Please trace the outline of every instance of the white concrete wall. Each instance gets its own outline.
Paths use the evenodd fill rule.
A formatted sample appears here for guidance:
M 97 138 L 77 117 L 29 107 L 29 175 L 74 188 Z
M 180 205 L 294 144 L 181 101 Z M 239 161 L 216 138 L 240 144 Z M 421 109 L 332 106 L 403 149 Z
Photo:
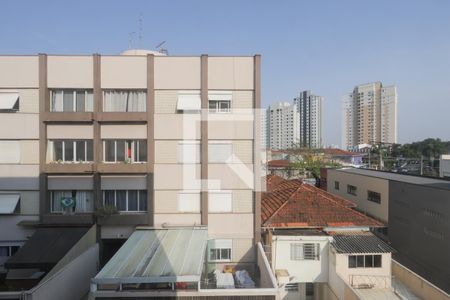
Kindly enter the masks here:
M 93 56 L 48 56 L 47 60 L 48 84 L 48 88 L 77 88 L 84 89 L 93 88 Z
M 297 282 L 301 283 L 310 282 L 328 282 L 328 263 L 329 241 L 329 237 L 323 236 L 273 236 L 272 241 L 272 265 L 274 270 L 282 269 L 286 269 L 291 277 L 291 282 Z M 290 253 L 290 248 L 292 243 L 318 243 L 320 246 L 320 256 L 319 260 L 291 260 Z
M 391 285 L 391 253 L 382 253 L 382 264 L 380 268 L 348 268 L 348 254 L 335 254 L 336 266 L 336 273 L 340 275 L 344 281 L 351 285 L 352 276 L 355 283 L 364 283 L 375 284 L 379 288 L 389 288 Z M 366 253 L 363 255 L 370 255 L 372 254 Z M 377 253 L 373 253 L 373 255 L 378 255 Z M 357 255 L 356 253 L 351 255 Z
M 69 263 L 51 277 L 45 280 L 31 290 L 25 293 L 29 295 L 26 299 L 35 300 L 63 299 L 68 300 L 78 300 L 85 296 L 89 291 L 91 278 L 95 277 L 99 263 L 99 250 L 98 243 L 84 252 Z
M 386 223 L 388 222 L 389 196 L 389 180 L 356 174 L 352 174 L 342 171 L 329 169 L 327 176 L 327 191 L 342 197 L 355 203 L 356 203 L 358 210 L 366 213 Z M 380 204 L 367 200 L 368 196 L 368 190 L 370 190 L 381 194 L 381 202 Z M 347 193 L 347 185 L 349 184 L 357 187 L 356 196 Z M 339 190 L 335 190 L 335 181 L 338 181 L 340 186 Z
M 36 88 L 39 86 L 38 71 L 38 56 L 0 56 L 0 88 L 17 88 L 21 87 L 28 88 Z

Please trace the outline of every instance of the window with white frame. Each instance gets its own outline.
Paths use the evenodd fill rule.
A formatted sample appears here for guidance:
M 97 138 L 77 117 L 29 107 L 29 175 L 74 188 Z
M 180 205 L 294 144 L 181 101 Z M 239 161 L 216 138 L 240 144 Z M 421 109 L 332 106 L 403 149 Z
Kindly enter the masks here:
M 180 212 L 184 212 L 199 213 L 200 211 L 200 203 L 201 201 L 200 192 L 187 191 L 183 191 L 178 193 L 178 211 Z
M 147 211 L 147 190 L 103 190 L 103 202 L 104 206 L 115 207 L 118 211 L 123 212 L 142 212 Z
M 217 213 L 232 212 L 232 192 L 230 191 L 212 191 L 208 192 L 208 209 L 210 213 Z
M 181 163 L 200 163 L 200 142 L 198 141 L 183 141 L 178 143 L 178 162 Z
M 17 245 L 18 244 L 14 245 L 0 245 L 0 257 L 10 257 L 12 256 L 20 249 L 21 245 Z
M 50 106 L 50 110 L 53 112 L 93 112 L 93 91 L 91 90 L 60 89 L 56 90 L 50 90 L 50 97 L 51 101 Z
M 111 162 L 115 163 L 119 162 L 132 163 L 147 162 L 147 140 L 103 140 L 103 152 L 104 162 Z
M 103 93 L 103 112 L 146 112 L 147 95 L 145 90 L 104 90 Z
M 216 239 L 214 240 L 209 240 L 208 243 L 208 261 L 211 262 L 230 262 L 232 258 L 232 240 L 230 239 Z
M 82 161 L 85 162 L 93 161 L 93 140 L 50 140 L 49 143 L 49 147 L 52 151 L 52 161 L 69 163 L 78 162 Z
M 231 112 L 231 106 L 232 94 L 228 92 L 217 92 L 215 93 L 210 93 L 208 96 L 208 102 L 209 112 L 212 113 L 227 113 Z
M 94 200 L 92 191 L 80 190 L 54 190 L 50 192 L 51 206 L 51 213 L 55 213 L 72 212 L 79 213 L 92 212 L 94 208 Z M 73 200 L 73 204 L 68 207 L 65 206 L 66 203 L 72 203 L 66 200 Z
M 210 142 L 208 145 L 208 159 L 209 163 L 226 163 L 227 160 L 232 156 L 233 150 L 232 143 L 230 142 Z
M 320 246 L 320 244 L 316 243 L 291 243 L 290 246 L 290 259 L 293 260 L 319 260 Z

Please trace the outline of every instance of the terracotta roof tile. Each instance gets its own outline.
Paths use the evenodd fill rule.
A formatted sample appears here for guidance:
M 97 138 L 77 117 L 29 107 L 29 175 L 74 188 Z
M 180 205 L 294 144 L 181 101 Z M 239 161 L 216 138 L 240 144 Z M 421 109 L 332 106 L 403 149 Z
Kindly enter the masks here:
M 263 226 L 270 227 L 301 227 L 306 228 L 356 226 L 382 227 L 383 224 L 351 208 L 356 206 L 353 202 L 344 199 L 312 186 L 303 183 L 299 180 L 280 180 L 273 177 L 267 182 L 272 181 L 269 192 L 263 194 L 262 203 L 262 211 L 261 216 Z M 279 181 L 278 185 L 273 184 L 274 181 Z

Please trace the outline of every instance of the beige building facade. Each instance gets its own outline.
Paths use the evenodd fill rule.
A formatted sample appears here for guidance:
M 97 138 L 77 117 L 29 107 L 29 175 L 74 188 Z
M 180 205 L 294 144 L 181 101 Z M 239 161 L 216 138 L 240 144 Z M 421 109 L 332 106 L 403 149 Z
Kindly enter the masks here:
M 344 97 L 342 111 L 342 130 L 342 144 L 344 149 L 351 149 L 359 145 L 364 144 L 391 143 L 397 143 L 397 90 L 395 85 L 389 86 L 383 86 L 381 82 L 374 82 L 355 86 L 353 92 Z
M 210 264 L 254 264 L 256 260 L 255 244 L 259 241 L 260 229 L 260 146 L 260 56 L 216 57 L 206 55 L 175 57 L 147 51 L 142 51 L 129 55 L 100 55 L 74 56 L 64 55 L 0 56 L 0 200 L 1 208 L 9 213 L 0 217 L 0 222 L 18 233 L 12 238 L 6 230 L 0 235 L 0 244 L 10 246 L 21 246 L 33 230 L 33 225 L 68 224 L 90 225 L 96 222 L 101 225 L 100 239 L 126 239 L 132 232 L 136 225 L 147 225 L 158 227 L 185 226 L 208 226 L 208 253 L 221 253 L 216 249 L 227 249 L 220 254 L 210 254 L 207 259 Z

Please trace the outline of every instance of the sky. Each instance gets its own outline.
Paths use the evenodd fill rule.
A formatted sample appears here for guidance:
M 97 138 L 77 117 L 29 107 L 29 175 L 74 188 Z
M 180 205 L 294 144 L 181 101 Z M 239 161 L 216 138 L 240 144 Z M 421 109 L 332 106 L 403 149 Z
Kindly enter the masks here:
M 385 85 L 397 84 L 398 98 L 398 138 L 400 143 L 415 141 L 430 137 L 450 140 L 450 1 L 446 0 L 310 0 L 276 1 L 254 0 L 226 0 L 106 1 L 81 0 L 73 1 L 37 1 L 5 0 L 0 3 L 2 14 L 0 21 L 0 54 L 34 54 L 38 53 L 73 54 L 117 54 L 129 48 L 130 33 L 135 32 L 132 47 L 151 49 L 164 40 L 170 55 L 197 55 L 201 54 L 220 55 L 262 55 L 262 100 L 264 108 L 277 101 L 290 101 L 305 89 L 324 97 L 324 139 L 326 144 L 341 144 L 341 102 L 344 95 L 352 91 L 355 85 L 379 80 Z M 142 31 L 138 27 L 142 16 Z M 142 32 L 142 39 L 137 38 Z

